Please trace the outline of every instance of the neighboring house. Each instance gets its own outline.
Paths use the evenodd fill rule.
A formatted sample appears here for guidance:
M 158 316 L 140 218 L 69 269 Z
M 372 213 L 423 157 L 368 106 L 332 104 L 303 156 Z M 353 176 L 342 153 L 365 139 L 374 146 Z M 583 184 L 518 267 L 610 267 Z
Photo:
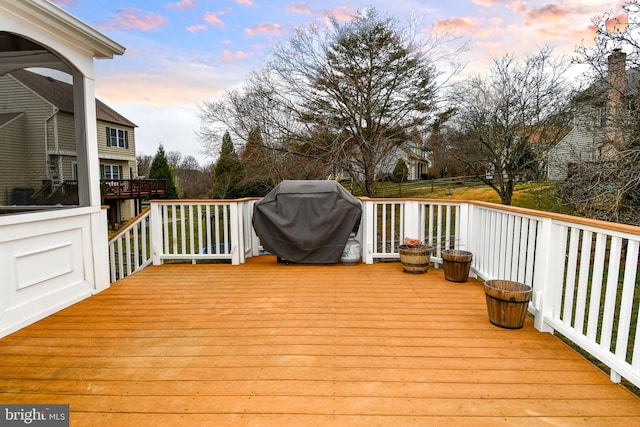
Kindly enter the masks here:
M 78 179 L 78 168 L 74 120 L 73 85 L 25 70 L 15 70 L 0 77 L 0 107 L 6 114 L 20 114 L 15 117 L 8 117 L 0 126 L 0 137 L 6 148 L 2 150 L 3 160 L 9 167 L 0 169 L 0 205 L 26 205 L 77 204 L 77 193 L 73 188 Z M 136 125 L 100 101 L 96 99 L 96 121 L 101 180 L 117 180 L 132 179 L 137 176 L 134 131 Z M 135 203 L 130 199 L 118 201 L 110 205 L 118 222 L 135 216 Z M 62 191 L 55 191 L 62 187 Z
M 412 144 L 404 148 L 405 155 L 404 159 L 408 168 L 408 180 L 421 180 L 423 176 L 429 173 L 429 169 L 432 165 L 428 156 L 429 152 L 424 149 L 422 145 L 411 143 Z
M 57 156 L 64 155 L 63 150 L 75 151 L 77 167 L 76 204 L 64 206 L 26 206 L 18 213 L 2 209 L 0 218 L 0 338 L 109 287 L 107 214 L 100 193 L 98 146 L 97 127 L 94 88 L 94 59 L 110 59 L 125 52 L 125 48 L 60 8 L 45 0 L 0 0 L 0 76 L 26 68 L 44 68 L 60 71 L 72 76 L 73 87 L 74 121 L 60 121 L 59 135 L 66 135 L 62 126 L 69 126 L 75 142 L 59 139 Z M 11 181 L 0 193 L 6 200 L 5 189 L 22 188 L 48 176 L 47 158 L 26 143 L 35 134 L 46 135 L 47 143 L 53 141 L 53 125 L 44 133 L 45 122 L 31 123 L 30 115 L 23 109 L 10 111 L 0 107 L 0 175 L 11 174 Z M 22 156 L 23 161 L 15 163 L 13 156 Z M 31 171 L 36 171 L 41 176 L 30 178 Z
M 615 160 L 616 154 L 624 148 L 625 134 L 627 127 L 626 121 L 629 116 L 631 100 L 636 96 L 640 79 L 640 70 L 626 70 L 626 53 L 616 49 L 610 56 L 608 60 L 607 79 L 595 83 L 574 99 L 574 106 L 575 110 L 572 129 L 559 143 L 549 150 L 547 157 L 547 180 L 561 180 L 566 178 L 572 165 L 582 162 L 588 162 L 606 158 Z
M 380 164 L 377 171 L 377 176 L 386 176 L 392 174 L 398 160 L 400 159 L 404 160 L 407 166 L 408 170 L 407 180 L 420 180 L 424 174 L 428 174 L 428 170 L 431 165 L 428 156 L 428 151 L 423 150 L 420 145 L 413 142 L 408 142 L 403 145 L 395 148 Z
M 53 78 L 25 70 L 15 70 L 0 77 L 0 111 L 4 111 L 4 119 L 0 115 L 0 140 L 3 144 L 0 183 L 0 205 L 77 205 L 77 190 L 78 168 L 74 119 L 73 85 Z M 137 176 L 135 145 L 135 124 L 96 98 L 96 122 L 102 203 L 110 206 L 110 222 L 117 223 L 135 216 L 139 207 L 133 198 L 123 197 L 117 198 L 111 197 L 124 181 L 128 183 Z

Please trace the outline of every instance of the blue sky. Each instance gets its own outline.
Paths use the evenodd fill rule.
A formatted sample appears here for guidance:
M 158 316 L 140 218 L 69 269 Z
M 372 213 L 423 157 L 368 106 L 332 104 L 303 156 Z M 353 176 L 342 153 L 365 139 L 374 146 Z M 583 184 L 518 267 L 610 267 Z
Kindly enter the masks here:
M 460 59 L 467 64 L 466 73 L 485 71 L 492 58 L 507 53 L 522 55 L 535 52 L 543 45 L 553 45 L 557 54 L 571 54 L 576 46 L 584 41 L 589 44 L 594 35 L 590 19 L 609 11 L 619 14 L 622 2 L 594 0 L 447 0 L 376 0 L 365 3 L 346 0 L 339 1 L 177 0 L 122 1 L 118 0 L 51 0 L 57 5 L 126 47 L 125 55 L 109 60 L 96 61 L 96 96 L 137 124 L 136 137 L 138 154 L 154 155 L 161 142 L 167 151 L 179 151 L 184 155 L 193 155 L 202 165 L 212 160 L 204 155 L 196 134 L 199 123 L 197 115 L 198 107 L 203 101 L 214 99 L 226 89 L 240 86 L 249 72 L 261 67 L 274 44 L 290 37 L 294 28 L 316 21 L 323 22 L 328 14 L 345 21 L 357 9 L 372 6 L 405 22 L 411 15 L 421 17 L 421 31 L 427 32 L 446 27 L 468 43 L 469 50 Z

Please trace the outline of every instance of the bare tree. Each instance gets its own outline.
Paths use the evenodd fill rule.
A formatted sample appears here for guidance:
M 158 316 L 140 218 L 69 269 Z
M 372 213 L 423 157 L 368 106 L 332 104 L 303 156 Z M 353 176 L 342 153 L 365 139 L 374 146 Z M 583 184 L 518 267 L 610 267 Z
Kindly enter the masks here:
M 443 76 L 436 67 L 437 60 L 444 58 L 444 47 L 451 39 L 425 38 L 415 27 L 403 28 L 392 18 L 380 15 L 374 8 L 358 12 L 349 23 L 343 24 L 331 19 L 327 28 L 314 25 L 298 30 L 290 40 L 277 46 L 265 68 L 251 77 L 243 91 L 229 91 L 221 101 L 205 103 L 201 109 L 201 135 L 205 141 L 211 141 L 211 130 L 221 123 L 245 140 L 252 129 L 259 128 L 263 133 L 262 141 L 267 148 L 307 158 L 318 159 L 331 170 L 344 170 L 367 196 L 375 195 L 375 180 L 381 166 L 403 145 L 411 142 L 412 135 L 423 134 L 428 128 L 437 106 L 438 78 Z
M 138 176 L 148 176 L 151 164 L 153 160 L 153 156 L 140 154 L 136 156 Z
M 594 154 L 585 161 L 572 165 L 568 172 L 567 180 L 558 184 L 559 191 L 568 202 L 583 215 L 599 219 L 640 225 L 640 93 L 640 39 L 638 35 L 640 6 L 640 0 L 631 0 L 624 4 L 621 16 L 611 10 L 591 20 L 597 30 L 594 45 L 582 44 L 576 48 L 576 62 L 588 65 L 588 88 L 583 91 L 580 100 L 584 110 L 590 110 L 601 115 L 599 120 L 585 120 L 582 124 L 598 143 Z
M 569 116 L 567 112 L 570 95 L 570 86 L 564 78 L 569 62 L 562 59 L 552 59 L 552 48 L 544 47 L 537 54 L 529 55 L 523 62 L 518 62 L 511 53 L 495 60 L 486 77 L 474 76 L 458 86 L 453 96 L 454 106 L 458 109 L 451 124 L 456 135 L 454 139 L 460 154 L 456 157 L 468 166 L 478 178 L 495 190 L 499 195 L 503 204 L 510 205 L 516 181 L 520 178 L 537 174 L 542 156 L 547 148 L 557 143 L 567 133 Z
M 167 160 L 169 164 L 174 170 L 178 168 L 179 168 L 180 165 L 182 160 L 182 155 L 179 151 L 173 150 L 172 151 L 168 151 L 166 154 Z

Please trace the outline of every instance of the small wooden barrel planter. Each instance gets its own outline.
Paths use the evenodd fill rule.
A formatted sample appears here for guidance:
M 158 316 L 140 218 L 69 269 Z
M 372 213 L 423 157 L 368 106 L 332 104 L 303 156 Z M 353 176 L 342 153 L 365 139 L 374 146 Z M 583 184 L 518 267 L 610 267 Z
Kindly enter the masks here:
M 413 247 L 406 245 L 400 245 L 399 247 L 400 259 L 404 272 L 416 274 L 426 273 L 429 265 L 432 248 L 431 246 L 425 245 Z
M 446 280 L 456 282 L 466 282 L 469 276 L 470 268 L 473 256 L 471 252 L 460 250 L 443 250 L 442 254 L 444 274 Z
M 488 313 L 490 322 L 495 325 L 503 328 L 512 329 L 518 329 L 523 327 L 529 303 L 532 293 L 532 289 L 530 286 L 517 282 L 506 280 L 489 280 L 485 282 L 485 291 Z

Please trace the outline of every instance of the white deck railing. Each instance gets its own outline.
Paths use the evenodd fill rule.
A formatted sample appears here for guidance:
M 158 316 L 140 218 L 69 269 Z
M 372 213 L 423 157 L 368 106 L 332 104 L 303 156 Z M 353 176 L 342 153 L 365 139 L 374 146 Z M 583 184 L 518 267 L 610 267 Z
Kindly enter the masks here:
M 528 310 L 533 314 L 536 328 L 545 332 L 558 332 L 609 367 L 613 381 L 618 382 L 623 377 L 640 387 L 640 278 L 637 273 L 640 242 L 640 228 L 479 202 L 402 199 L 370 199 L 362 198 L 363 215 L 358 236 L 362 249 L 362 261 L 366 263 L 399 258 L 399 246 L 405 237 L 420 239 L 434 246 L 432 260 L 437 266 L 442 262 L 441 254 L 444 249 L 463 249 L 473 253 L 472 275 L 481 279 L 508 279 L 533 286 L 533 297 Z M 113 282 L 148 265 L 171 260 L 226 260 L 238 265 L 259 252 L 259 242 L 252 227 L 253 198 L 234 201 L 170 201 L 152 202 L 150 211 L 140 216 L 110 241 L 111 275 Z
M 151 255 L 150 234 L 150 211 L 148 208 L 118 232 L 118 233 L 109 240 L 109 251 L 110 281 L 114 282 L 144 268 L 152 263 Z

